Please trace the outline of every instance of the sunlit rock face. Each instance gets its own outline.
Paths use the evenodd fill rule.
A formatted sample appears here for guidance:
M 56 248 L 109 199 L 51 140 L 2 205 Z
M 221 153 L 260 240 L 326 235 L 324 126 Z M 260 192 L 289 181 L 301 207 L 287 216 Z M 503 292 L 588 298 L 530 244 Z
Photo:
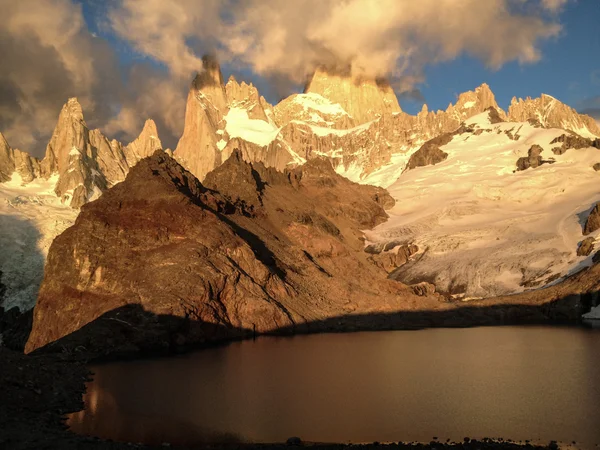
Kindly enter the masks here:
M 272 113 L 272 106 L 259 94 L 257 88 L 252 83 L 248 84 L 243 81 L 240 84 L 232 75 L 225 86 L 227 101 L 230 106 L 246 110 L 250 119 L 268 121 L 267 112 Z
M 85 121 L 81 105 L 76 98 L 70 98 L 63 107 L 51 138 L 47 146 L 44 158 L 40 161 L 19 150 L 12 150 L 4 138 L 0 138 L 0 181 L 9 181 L 13 173 L 18 173 L 23 183 L 28 183 L 39 177 L 47 180 L 54 176 L 58 177 L 54 189 L 57 196 L 61 198 L 62 202 L 77 209 L 87 202 L 96 198 L 106 189 L 124 179 L 130 167 L 162 147 L 154 122 L 150 120 L 146 121 L 144 128 L 137 139 L 125 147 L 116 140 L 109 141 L 98 129 L 90 130 Z
M 29 182 L 40 175 L 40 161 L 36 158 L 32 157 L 25 152 L 16 149 L 12 149 L 2 134 L 0 132 L 0 183 L 8 181 L 11 179 L 13 173 L 17 172 L 24 182 Z
M 384 114 L 398 113 L 402 111 L 392 88 L 386 80 L 379 80 L 353 77 L 350 75 L 321 68 L 316 70 L 306 87 L 305 92 L 311 94 L 318 94 L 335 104 L 339 104 L 350 116 L 357 125 L 370 121 Z
M 600 136 L 600 128 L 595 120 L 591 117 L 584 114 L 580 114 L 574 109 L 563 103 L 551 96 L 543 94 L 538 98 L 534 99 L 528 97 L 524 100 L 520 98 L 513 97 L 508 112 L 508 119 L 515 122 L 520 122 L 533 121 L 545 127 L 552 128 L 560 128 L 574 132 L 586 138 L 595 138 Z

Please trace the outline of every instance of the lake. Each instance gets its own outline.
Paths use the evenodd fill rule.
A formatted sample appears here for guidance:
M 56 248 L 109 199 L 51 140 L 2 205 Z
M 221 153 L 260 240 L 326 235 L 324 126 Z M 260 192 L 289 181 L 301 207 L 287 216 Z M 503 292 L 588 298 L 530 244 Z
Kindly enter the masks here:
M 463 329 L 437 329 L 306 335 L 291 337 L 262 337 L 174 357 L 102 364 L 91 368 L 95 375 L 85 396 L 86 409 L 69 417 L 68 424 L 75 432 L 118 440 L 156 444 L 166 442 L 191 445 L 204 442 L 281 442 L 294 435 L 306 441 L 330 442 L 419 441 L 490 437 L 519 440 L 576 442 L 582 447 L 591 448 L 600 442 L 600 329 L 569 327 L 484 327 Z

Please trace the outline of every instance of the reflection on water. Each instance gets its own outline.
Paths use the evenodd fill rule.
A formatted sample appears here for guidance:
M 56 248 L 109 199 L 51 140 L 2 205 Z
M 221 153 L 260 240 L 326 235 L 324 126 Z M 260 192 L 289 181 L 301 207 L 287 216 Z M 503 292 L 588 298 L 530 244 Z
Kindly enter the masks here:
M 157 444 L 164 442 L 183 444 L 242 441 L 281 442 L 294 435 L 308 441 L 349 442 L 413 440 L 428 441 L 434 436 L 451 439 L 497 437 L 516 439 L 576 441 L 586 448 L 600 442 L 600 330 L 573 328 L 528 327 L 502 327 L 496 328 L 449 329 L 299 336 L 290 338 L 261 338 L 255 341 L 245 341 L 173 358 L 113 363 L 92 367 L 95 375 L 85 397 L 86 410 L 69 416 L 68 423 L 75 432 L 119 440 Z

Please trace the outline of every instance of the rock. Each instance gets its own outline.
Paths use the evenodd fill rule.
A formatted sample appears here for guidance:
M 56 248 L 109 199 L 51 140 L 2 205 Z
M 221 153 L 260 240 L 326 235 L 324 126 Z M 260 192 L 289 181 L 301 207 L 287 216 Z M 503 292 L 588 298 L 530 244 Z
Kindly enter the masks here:
M 381 250 L 381 246 L 379 252 L 373 255 L 371 259 L 375 265 L 384 269 L 387 273 L 391 273 L 396 269 L 409 261 L 410 257 L 418 251 L 418 247 L 413 244 L 404 244 L 402 245 L 394 243 L 388 243 Z M 395 244 L 393 248 L 389 246 Z M 365 251 L 369 252 L 365 247 Z
M 142 159 L 150 156 L 158 150 L 162 149 L 162 143 L 158 137 L 158 133 L 155 122 L 149 118 L 145 123 L 140 135 L 133 141 L 123 148 L 123 150 L 128 166 L 132 167 Z
M 55 186 L 55 194 L 73 208 L 78 208 L 87 202 L 98 197 L 103 191 L 124 179 L 130 167 L 142 158 L 148 156 L 162 147 L 153 121 L 147 121 L 139 137 L 133 142 L 125 147 L 116 140 L 110 141 L 97 130 L 89 130 L 85 121 L 81 106 L 76 98 L 70 98 L 62 108 L 51 139 L 47 146 L 44 158 L 40 161 L 19 150 L 12 150 L 0 134 L 0 182 L 8 180 L 16 170 L 25 184 L 39 177 L 47 179 L 53 175 L 58 175 L 58 180 Z
M 358 79 L 354 78 L 349 71 L 328 69 L 323 67 L 316 69 L 304 92 L 318 94 L 335 104 L 339 104 L 347 112 L 357 125 L 365 123 L 385 114 L 400 113 L 401 109 L 393 90 L 387 81 L 362 78 Z
M 175 158 L 199 180 L 203 180 L 207 173 L 222 164 L 222 155 L 216 144 L 223 138 L 216 132 L 224 129 L 223 117 L 228 110 L 226 93 L 220 68 L 212 58 L 204 58 L 204 70 L 194 78 L 189 91 L 187 99 L 183 134 L 174 151 Z
M 16 149 L 12 149 L 2 134 L 0 132 L 0 183 L 11 180 L 12 176 L 15 172 L 20 176 L 22 181 L 26 183 L 31 181 L 35 178 L 40 176 L 40 163 L 38 159 L 32 157 L 26 153 Z
M 435 285 L 432 284 L 427 282 L 422 282 L 410 286 L 414 293 L 419 296 L 426 296 L 434 294 L 436 290 Z
M 583 234 L 587 235 L 595 231 L 600 228 L 600 203 L 597 203 L 593 208 L 589 214 L 586 220 L 584 227 Z
M 549 144 L 561 144 L 561 147 L 554 147 L 552 150 L 554 154 L 560 155 L 564 154 L 567 150 L 572 149 L 578 149 L 590 147 L 594 147 L 595 143 L 594 140 L 584 138 L 574 133 L 570 133 L 568 134 L 564 134 L 552 140 Z
M 595 239 L 593 237 L 589 237 L 580 242 L 580 243 L 577 250 L 577 255 L 580 256 L 587 256 L 593 252 Z
M 505 122 L 505 121 L 501 116 L 496 107 L 492 106 L 489 107 L 485 109 L 489 112 L 488 113 L 489 119 L 491 124 L 495 124 Z
M 525 170 L 529 168 L 534 168 L 538 167 L 544 163 L 541 156 L 543 149 L 540 145 L 535 144 L 530 147 L 528 151 L 528 157 L 522 157 L 518 159 L 516 164 L 519 171 Z
M 447 133 L 430 140 L 421 146 L 409 159 L 406 170 L 410 170 L 419 167 L 430 165 L 434 165 L 445 160 L 449 155 L 439 148 L 452 140 L 454 133 Z
M 298 437 L 291 437 L 286 440 L 286 445 L 293 446 L 303 445 L 302 444 L 302 440 Z
M 232 75 L 225 86 L 227 102 L 230 106 L 244 109 L 248 111 L 248 116 L 252 119 L 268 122 L 268 118 L 264 109 L 271 110 L 274 108 L 264 100 L 264 98 L 260 96 L 257 89 L 252 83 L 248 84 L 242 81 L 241 85 Z
M 592 166 L 595 171 L 599 171 L 600 169 L 600 162 L 598 163 L 596 163 Z

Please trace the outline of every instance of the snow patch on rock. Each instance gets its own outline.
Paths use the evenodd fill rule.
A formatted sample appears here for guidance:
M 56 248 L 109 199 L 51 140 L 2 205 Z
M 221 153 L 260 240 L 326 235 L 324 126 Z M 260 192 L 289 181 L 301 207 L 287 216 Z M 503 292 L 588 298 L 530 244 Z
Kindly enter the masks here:
M 272 141 L 276 139 L 280 129 L 270 123 L 256 119 L 250 119 L 248 115 L 248 111 L 244 109 L 235 107 L 230 109 L 224 117 L 227 124 L 225 130 L 231 138 L 240 138 L 246 141 L 262 146 L 269 145 Z

